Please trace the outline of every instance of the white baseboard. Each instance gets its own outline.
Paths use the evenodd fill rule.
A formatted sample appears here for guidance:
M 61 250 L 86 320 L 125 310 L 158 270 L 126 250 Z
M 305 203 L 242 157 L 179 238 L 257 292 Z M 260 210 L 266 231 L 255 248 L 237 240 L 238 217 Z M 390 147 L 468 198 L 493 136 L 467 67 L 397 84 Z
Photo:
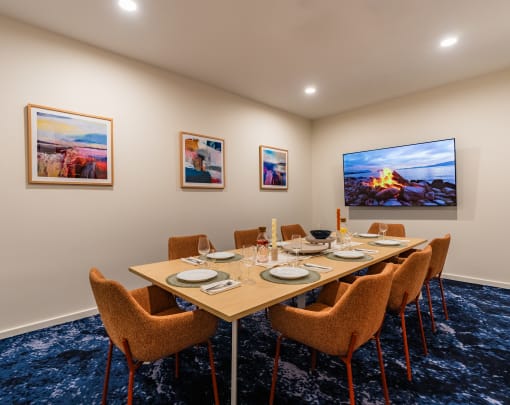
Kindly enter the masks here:
M 464 282 L 476 284 L 489 286 L 510 289 L 510 283 L 479 278 L 462 276 L 454 274 L 443 274 L 443 278 L 448 279 Z
M 0 339 L 4 339 L 10 337 L 37 330 L 77 320 L 98 314 L 98 311 L 96 307 L 89 309 L 68 314 L 61 316 L 32 323 L 1 331 L 0 332 Z

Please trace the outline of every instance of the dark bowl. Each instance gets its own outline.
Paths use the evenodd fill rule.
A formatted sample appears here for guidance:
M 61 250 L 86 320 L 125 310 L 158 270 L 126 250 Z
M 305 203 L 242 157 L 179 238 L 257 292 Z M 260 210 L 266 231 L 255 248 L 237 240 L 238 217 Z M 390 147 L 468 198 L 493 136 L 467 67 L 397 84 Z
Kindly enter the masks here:
M 331 234 L 331 231 L 327 230 L 311 230 L 310 232 L 312 236 L 316 239 L 324 239 L 328 238 Z

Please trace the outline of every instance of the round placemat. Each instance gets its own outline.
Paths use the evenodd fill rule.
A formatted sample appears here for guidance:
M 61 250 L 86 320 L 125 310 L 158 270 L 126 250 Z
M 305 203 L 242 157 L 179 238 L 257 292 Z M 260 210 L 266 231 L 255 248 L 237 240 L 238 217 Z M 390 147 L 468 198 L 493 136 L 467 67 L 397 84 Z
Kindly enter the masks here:
M 373 257 L 369 255 L 365 254 L 363 257 L 354 259 L 342 258 L 337 256 L 333 253 L 330 253 L 326 255 L 327 258 L 333 260 L 349 262 L 364 262 L 368 261 L 373 260 Z
M 403 247 L 407 246 L 407 243 L 400 242 L 399 244 L 395 245 L 382 245 L 375 243 L 377 242 L 372 241 L 367 243 L 370 245 L 380 247 Z
M 178 272 L 167 277 L 166 282 L 170 285 L 180 287 L 190 287 L 190 288 L 194 287 L 198 288 L 205 284 L 213 283 L 214 282 L 221 281 L 229 279 L 230 276 L 227 272 L 217 271 L 218 274 L 213 278 L 205 281 L 197 282 L 188 282 L 180 280 L 177 277 Z
M 206 257 L 206 259 L 208 262 L 217 263 L 224 263 L 238 261 L 242 259 L 244 257 L 240 254 L 237 254 L 237 253 L 232 257 L 224 259 L 217 259 Z
M 320 279 L 320 274 L 312 270 L 307 269 L 310 273 L 306 276 L 301 278 L 295 279 L 284 279 L 273 276 L 270 272 L 271 268 L 260 273 L 260 277 L 265 280 L 276 283 L 285 284 L 303 284 L 312 283 Z

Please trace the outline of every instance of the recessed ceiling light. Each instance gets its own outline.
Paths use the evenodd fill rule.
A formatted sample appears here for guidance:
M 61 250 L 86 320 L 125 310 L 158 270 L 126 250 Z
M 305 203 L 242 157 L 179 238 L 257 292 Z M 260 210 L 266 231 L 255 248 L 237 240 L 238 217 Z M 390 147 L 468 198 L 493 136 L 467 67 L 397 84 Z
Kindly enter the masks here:
M 440 47 L 445 48 L 450 47 L 454 45 L 458 42 L 458 37 L 454 36 L 450 36 L 441 40 L 440 45 Z
M 307 86 L 304 90 L 305 94 L 310 95 L 315 94 L 317 90 L 315 86 Z
M 135 1 L 131 0 L 119 0 L 118 3 L 118 4 L 122 9 L 126 11 L 133 12 L 137 10 L 137 5 Z

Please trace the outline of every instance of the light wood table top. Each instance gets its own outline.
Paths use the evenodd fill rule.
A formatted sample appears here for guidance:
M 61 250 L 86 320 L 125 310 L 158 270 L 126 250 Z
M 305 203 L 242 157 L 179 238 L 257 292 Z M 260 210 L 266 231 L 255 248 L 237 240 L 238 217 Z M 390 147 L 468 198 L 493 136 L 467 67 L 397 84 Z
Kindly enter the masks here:
M 326 272 L 320 272 L 320 279 L 313 283 L 301 284 L 280 284 L 264 280 L 258 275 L 267 269 L 261 266 L 251 266 L 250 271 L 250 277 L 256 282 L 251 285 L 244 284 L 238 287 L 213 295 L 206 294 L 198 288 L 187 288 L 170 285 L 166 282 L 167 276 L 183 271 L 198 268 L 180 260 L 176 260 L 133 266 L 129 268 L 131 272 L 164 289 L 188 301 L 226 321 L 231 322 L 263 309 L 304 293 L 334 280 L 353 273 L 366 267 L 389 258 L 426 242 L 423 238 L 390 238 L 406 240 L 405 246 L 373 246 L 369 244 L 374 239 L 356 238 L 352 241 L 364 243 L 356 247 L 366 249 L 377 250 L 379 253 L 369 254 L 374 258 L 369 261 L 343 261 L 331 260 L 324 256 L 314 256 L 304 262 L 311 263 L 332 267 L 333 270 Z M 237 278 L 243 265 L 240 261 L 223 263 L 215 262 L 213 268 L 230 274 L 231 278 Z

